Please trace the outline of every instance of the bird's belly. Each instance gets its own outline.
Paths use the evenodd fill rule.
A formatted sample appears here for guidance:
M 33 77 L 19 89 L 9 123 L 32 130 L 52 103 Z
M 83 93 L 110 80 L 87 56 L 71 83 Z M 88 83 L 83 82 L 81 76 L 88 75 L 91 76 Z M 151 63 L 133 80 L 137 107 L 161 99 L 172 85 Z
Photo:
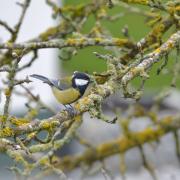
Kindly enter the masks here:
M 78 92 L 76 89 L 70 88 L 66 90 L 64 90 L 62 91 L 54 87 L 55 88 L 52 88 L 53 93 L 56 98 L 60 103 L 64 105 L 66 104 L 70 104 L 76 101 L 80 96 L 79 90 Z

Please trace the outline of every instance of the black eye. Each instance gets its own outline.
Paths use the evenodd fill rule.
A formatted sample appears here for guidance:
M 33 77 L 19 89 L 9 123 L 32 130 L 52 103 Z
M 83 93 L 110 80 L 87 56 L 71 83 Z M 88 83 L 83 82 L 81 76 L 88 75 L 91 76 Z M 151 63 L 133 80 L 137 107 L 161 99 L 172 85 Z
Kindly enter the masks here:
M 76 71 L 73 73 L 73 78 L 78 79 L 82 79 L 90 81 L 88 80 L 90 80 L 89 76 L 85 73 L 80 72 Z
M 78 71 L 74 71 L 73 75 L 79 74 L 78 73 Z

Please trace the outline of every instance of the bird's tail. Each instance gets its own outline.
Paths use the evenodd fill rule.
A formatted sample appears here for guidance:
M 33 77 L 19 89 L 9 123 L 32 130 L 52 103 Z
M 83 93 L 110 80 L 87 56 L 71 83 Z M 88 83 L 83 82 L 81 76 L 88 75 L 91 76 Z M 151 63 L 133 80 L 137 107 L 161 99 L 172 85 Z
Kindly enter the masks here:
M 33 74 L 29 76 L 40 80 L 44 82 L 42 83 L 46 83 L 50 85 L 51 87 L 53 84 L 51 81 L 51 80 L 44 76 L 35 74 Z

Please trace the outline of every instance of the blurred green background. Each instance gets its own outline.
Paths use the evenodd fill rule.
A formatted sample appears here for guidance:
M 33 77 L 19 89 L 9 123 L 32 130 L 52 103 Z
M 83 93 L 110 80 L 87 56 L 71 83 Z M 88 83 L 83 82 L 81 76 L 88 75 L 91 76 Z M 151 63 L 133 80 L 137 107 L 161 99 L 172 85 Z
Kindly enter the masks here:
M 146 23 L 145 20 L 146 17 L 129 12 L 125 9 L 121 7 L 115 7 L 108 10 L 108 15 L 112 15 L 121 13 L 126 12 L 125 15 L 120 18 L 116 21 L 112 21 L 104 20 L 102 21 L 102 25 L 111 33 L 113 37 L 123 37 L 122 31 L 121 31 L 123 27 L 128 26 L 130 36 L 133 40 L 138 41 L 146 35 L 151 29 Z M 90 73 L 95 72 L 100 72 L 106 70 L 106 62 L 100 59 L 96 58 L 93 52 L 98 52 L 102 54 L 107 53 L 111 53 L 111 51 L 106 50 L 101 47 L 88 47 L 77 51 L 79 52 L 69 61 L 64 61 L 60 60 L 61 67 L 66 70 L 72 72 L 76 70 L 85 71 Z M 157 71 L 158 67 L 162 64 L 162 60 L 158 63 L 154 65 L 150 73 L 150 79 L 147 80 L 145 84 L 145 92 L 150 93 L 154 93 L 158 91 L 163 88 L 171 85 L 172 75 L 173 64 L 175 63 L 175 51 L 171 53 L 169 59 L 168 64 L 158 76 Z M 95 19 L 92 14 L 86 23 L 82 32 L 85 34 L 90 31 L 92 27 L 95 23 Z M 82 0 L 65 0 L 63 5 L 76 5 L 91 2 L 87 0 L 86 1 Z M 140 82 L 137 77 L 132 83 L 137 87 L 139 86 Z M 165 40 L 171 34 L 173 29 L 171 28 L 165 35 Z M 141 8 L 144 10 L 150 10 L 143 6 L 131 5 L 133 6 Z M 178 89 L 180 86 L 180 82 L 178 82 L 177 85 Z

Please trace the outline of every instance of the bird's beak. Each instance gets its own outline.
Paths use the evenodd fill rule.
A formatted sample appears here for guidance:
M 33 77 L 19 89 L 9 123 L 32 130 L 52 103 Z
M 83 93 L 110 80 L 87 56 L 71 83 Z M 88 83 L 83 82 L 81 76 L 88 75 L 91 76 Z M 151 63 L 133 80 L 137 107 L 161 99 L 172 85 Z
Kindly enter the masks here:
M 94 77 L 90 76 L 90 80 L 89 83 L 94 83 L 95 81 Z
M 94 81 L 94 79 L 90 79 L 90 82 L 88 83 L 93 83 Z

